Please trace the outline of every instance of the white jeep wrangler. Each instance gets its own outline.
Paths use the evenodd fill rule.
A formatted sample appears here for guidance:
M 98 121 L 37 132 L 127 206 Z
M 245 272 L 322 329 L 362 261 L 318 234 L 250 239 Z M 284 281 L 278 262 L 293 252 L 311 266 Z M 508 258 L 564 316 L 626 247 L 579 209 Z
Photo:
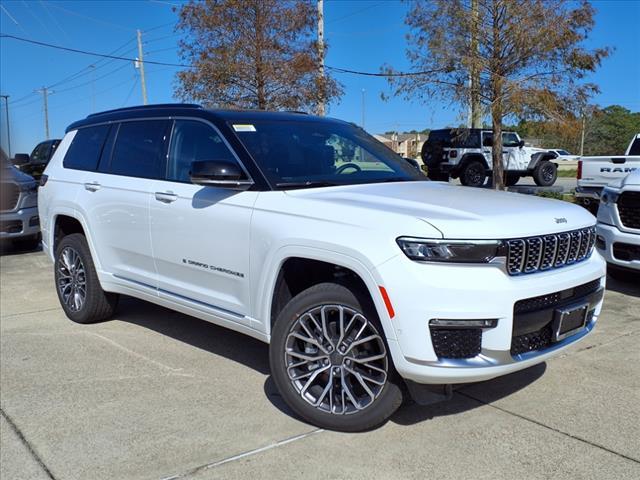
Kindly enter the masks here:
M 492 174 L 492 161 L 493 132 L 489 130 L 458 128 L 458 129 L 432 130 L 422 149 L 422 159 L 428 170 L 428 175 L 432 180 L 447 181 L 449 177 L 459 178 L 462 185 L 478 187 L 484 184 L 487 176 Z M 516 132 L 502 132 L 503 162 L 506 186 L 511 186 L 516 184 L 521 177 L 532 176 L 537 186 L 552 186 L 557 178 L 557 165 L 553 162 L 557 157 L 556 152 L 526 146 Z
M 451 385 L 490 379 L 543 362 L 586 336 L 595 326 L 602 304 L 606 264 L 595 250 L 595 218 L 584 209 L 565 202 L 504 192 L 464 188 L 432 181 L 361 129 L 346 122 L 295 113 L 213 111 L 190 105 L 155 105 L 94 114 L 71 125 L 42 177 L 39 197 L 44 249 L 54 263 L 55 288 L 67 317 L 81 324 L 105 320 L 114 314 L 121 294 L 137 297 L 232 329 L 270 343 L 270 372 L 285 402 L 304 419 L 321 427 L 349 431 L 369 429 L 383 422 L 400 406 L 404 392 L 423 404 L 451 396 Z

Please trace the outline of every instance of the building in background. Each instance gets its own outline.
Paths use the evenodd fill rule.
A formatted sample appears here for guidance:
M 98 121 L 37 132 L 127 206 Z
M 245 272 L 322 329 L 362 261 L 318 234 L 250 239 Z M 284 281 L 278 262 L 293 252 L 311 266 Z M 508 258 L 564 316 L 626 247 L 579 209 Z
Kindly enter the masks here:
M 421 133 L 393 133 L 391 134 L 375 134 L 374 137 L 379 141 L 403 157 L 415 159 L 419 159 L 423 144 L 424 144 L 429 134 Z

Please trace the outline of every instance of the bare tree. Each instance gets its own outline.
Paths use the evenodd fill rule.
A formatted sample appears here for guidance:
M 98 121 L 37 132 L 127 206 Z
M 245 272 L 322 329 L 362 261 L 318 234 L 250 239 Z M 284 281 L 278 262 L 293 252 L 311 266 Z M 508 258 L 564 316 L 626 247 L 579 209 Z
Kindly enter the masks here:
M 176 95 L 181 99 L 199 101 L 209 106 L 236 108 L 315 110 L 319 104 L 341 96 L 341 87 L 332 77 L 319 74 L 320 57 L 315 39 L 317 15 L 315 4 L 308 0 L 207 0 L 199 3 L 193 0 L 179 8 L 178 30 L 187 35 L 179 44 L 181 59 L 194 67 L 177 73 Z
M 595 70 L 609 53 L 608 47 L 588 51 L 583 45 L 594 24 L 594 8 L 585 0 L 579 2 L 564 0 L 414 0 L 405 21 L 410 28 L 407 55 L 414 71 L 423 73 L 388 77 L 396 95 L 424 101 L 434 97 L 444 98 L 467 105 L 470 98 L 479 98 L 485 113 L 490 115 L 495 138 L 492 154 L 494 188 L 504 189 L 501 136 L 503 119 L 510 116 L 516 118 L 561 118 L 571 111 L 576 111 L 597 88 L 594 84 L 583 83 L 585 75 Z M 383 67 L 386 72 L 393 73 L 392 67 Z

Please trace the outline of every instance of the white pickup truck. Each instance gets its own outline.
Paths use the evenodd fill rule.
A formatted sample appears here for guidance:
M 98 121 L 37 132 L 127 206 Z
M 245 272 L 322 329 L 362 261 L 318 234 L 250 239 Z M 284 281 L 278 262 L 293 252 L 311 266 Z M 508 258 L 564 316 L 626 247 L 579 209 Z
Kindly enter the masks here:
M 637 133 L 632 139 L 623 156 L 599 156 L 581 157 L 578 163 L 576 197 L 579 204 L 596 214 L 603 188 L 612 182 L 623 178 L 631 172 L 640 169 L 640 133 Z

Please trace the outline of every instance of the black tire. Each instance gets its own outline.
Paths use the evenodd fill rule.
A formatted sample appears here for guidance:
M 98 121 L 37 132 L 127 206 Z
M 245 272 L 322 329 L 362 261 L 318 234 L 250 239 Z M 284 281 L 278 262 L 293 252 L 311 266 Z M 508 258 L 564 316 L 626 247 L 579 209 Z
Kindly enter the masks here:
M 483 186 L 486 180 L 486 169 L 484 164 L 478 160 L 471 160 L 465 164 L 461 171 L 459 176 L 461 184 L 465 186 L 475 187 L 479 187 Z
M 100 284 L 86 239 L 84 235 L 75 233 L 62 238 L 56 248 L 54 269 L 55 285 L 60 303 L 68 318 L 77 323 L 88 324 L 103 321 L 112 316 L 118 306 L 119 294 L 105 292 Z M 73 262 L 76 267 L 70 269 L 65 266 L 65 258 L 76 253 L 79 263 Z M 75 303 L 71 297 L 65 298 L 65 292 L 69 292 L 69 297 L 73 292 L 81 296 L 82 290 L 84 290 L 84 301 Z M 80 285 L 84 283 L 84 289 Z
M 520 178 L 521 178 L 519 174 L 514 174 L 509 173 L 505 174 L 505 185 L 508 186 L 512 186 L 516 185 Z
M 543 160 L 538 163 L 534 169 L 533 174 L 533 178 L 536 185 L 541 186 L 550 186 L 554 184 L 557 178 L 557 168 L 556 164 L 547 160 Z
M 272 332 L 270 348 L 270 367 L 275 384 L 284 400 L 294 412 L 305 420 L 319 427 L 339 431 L 352 432 L 369 430 L 385 422 L 402 404 L 403 396 L 400 386 L 402 382 L 394 369 L 386 340 L 374 307 L 370 299 L 357 291 L 335 283 L 322 283 L 309 288 L 292 298 L 278 316 Z M 379 335 L 380 354 L 384 350 L 387 375 L 381 388 L 370 402 L 360 410 L 354 409 L 355 403 L 351 403 L 350 412 L 343 392 L 341 396 L 337 392 L 341 387 L 342 376 L 334 379 L 332 371 L 341 369 L 335 365 L 349 365 L 348 357 L 350 348 L 341 360 L 338 350 L 339 345 L 333 345 L 335 338 L 330 342 L 325 342 L 325 337 L 314 337 L 336 348 L 323 360 L 318 360 L 300 367 L 303 372 L 319 370 L 324 372 L 308 378 L 316 378 L 326 386 L 315 385 L 308 388 L 307 393 L 311 396 L 314 392 L 329 391 L 336 405 L 330 404 L 336 411 L 340 408 L 343 413 L 332 413 L 322 406 L 323 399 L 328 400 L 327 396 L 318 398 L 319 407 L 314 406 L 298 390 L 288 372 L 294 368 L 287 358 L 294 349 L 289 342 L 297 345 L 310 343 L 289 338 L 291 333 L 302 321 L 307 313 L 324 306 L 330 309 L 337 305 L 365 316 L 368 330 L 371 326 Z M 350 392 L 355 392 L 359 385 L 351 383 L 355 377 L 349 375 L 348 366 L 340 373 L 351 386 Z M 351 363 L 351 369 L 360 369 L 362 364 Z M 327 312 L 328 325 L 331 325 L 331 315 Z M 313 353 L 323 355 L 319 348 Z M 350 354 L 356 358 L 357 353 L 353 350 Z M 344 403 L 339 402 L 342 397 Z M 309 386 L 305 385 L 303 391 Z

